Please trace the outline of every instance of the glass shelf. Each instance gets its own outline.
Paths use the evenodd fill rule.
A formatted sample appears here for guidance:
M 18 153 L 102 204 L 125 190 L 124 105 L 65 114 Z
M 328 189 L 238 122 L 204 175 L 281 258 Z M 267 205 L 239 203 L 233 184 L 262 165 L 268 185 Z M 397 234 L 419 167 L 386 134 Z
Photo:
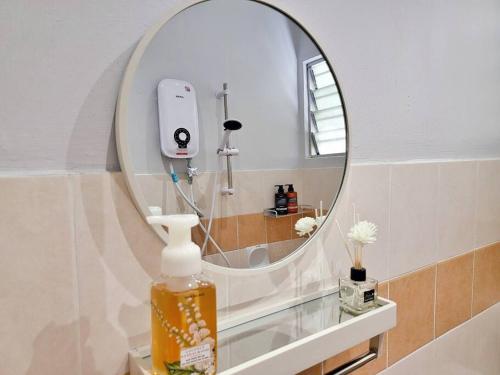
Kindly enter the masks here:
M 299 205 L 297 208 L 297 212 L 295 213 L 288 213 L 283 215 L 279 215 L 275 208 L 268 208 L 263 210 L 263 214 L 268 217 L 273 218 L 279 218 L 292 216 L 297 215 L 301 215 L 305 213 L 310 214 L 314 214 L 314 210 L 313 206 L 309 205 Z
M 356 317 L 340 310 L 338 293 L 333 293 L 268 315 L 218 332 L 218 375 L 261 373 L 286 374 L 296 373 L 360 343 L 378 336 L 396 325 L 396 306 L 394 302 L 379 298 L 377 308 Z M 131 375 L 141 375 L 150 374 L 147 370 L 150 366 L 149 347 L 143 347 L 130 351 Z

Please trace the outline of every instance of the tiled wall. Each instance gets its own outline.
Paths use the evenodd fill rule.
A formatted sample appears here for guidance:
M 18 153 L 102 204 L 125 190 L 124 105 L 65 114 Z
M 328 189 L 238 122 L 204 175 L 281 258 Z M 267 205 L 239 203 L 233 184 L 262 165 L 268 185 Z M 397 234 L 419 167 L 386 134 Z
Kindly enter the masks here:
M 500 360 L 498 354 L 500 331 L 500 303 L 493 306 L 453 329 L 437 337 L 393 365 L 386 368 L 387 356 L 387 339 L 383 344 L 382 357 L 357 370 L 352 374 L 359 375 L 366 375 L 378 373 L 382 375 L 451 375 L 470 374 L 495 375 L 500 373 Z M 365 343 L 354 348 L 300 373 L 299 375 L 321 375 L 354 357 L 361 355 L 367 352 L 369 346 Z
M 397 303 L 397 326 L 388 333 L 380 356 L 370 364 L 354 372 L 354 374 L 375 374 L 396 363 L 413 352 L 437 339 L 458 326 L 462 325 L 495 304 L 493 311 L 498 311 L 500 299 L 500 241 L 492 245 L 466 253 L 390 280 L 381 284 L 379 294 L 383 297 L 391 299 Z M 302 374 L 321 374 L 326 373 L 368 351 L 368 341 L 358 346 L 331 358 L 301 373 Z M 495 374 L 486 369 L 496 368 L 500 369 L 499 345 L 500 341 L 500 330 L 496 331 L 493 347 L 484 351 L 497 354 L 477 363 L 461 363 L 461 370 L 485 374 Z M 492 321 L 494 327 L 500 327 L 500 314 Z M 420 372 L 414 368 L 412 373 L 430 375 L 438 372 Z M 468 352 L 480 350 L 466 343 Z M 391 369 L 390 374 L 403 373 Z M 440 374 L 452 374 L 452 372 L 440 372 Z
M 296 222 L 303 217 L 315 217 L 314 211 L 310 210 L 305 210 L 295 214 L 289 214 L 281 216 L 275 216 L 262 213 L 257 213 L 217 218 L 213 219 L 210 233 L 212 237 L 226 254 L 226 256 L 239 256 L 247 250 L 247 248 L 259 245 L 265 245 L 271 262 L 277 261 L 288 255 L 300 246 L 306 241 L 307 237 L 299 237 L 294 227 Z M 214 263 L 224 265 L 224 262 L 220 258 L 214 245 L 209 241 L 207 248 L 208 259 Z M 205 239 L 205 234 L 199 225 L 192 230 L 192 235 L 193 241 L 202 247 Z M 208 219 L 203 220 L 204 227 L 208 229 Z M 231 266 L 241 268 L 232 261 Z M 241 266 L 245 265 L 244 261 Z
M 297 220 L 304 216 L 314 216 L 314 212 L 308 211 L 304 213 L 291 214 L 277 217 L 265 215 L 261 213 L 250 214 L 226 217 L 213 219 L 212 223 L 211 234 L 214 239 L 219 245 L 223 251 L 229 251 L 256 245 L 280 242 L 301 238 L 296 233 L 294 226 Z M 204 239 L 204 234 L 199 226 L 192 229 L 192 235 L 195 242 L 201 245 Z M 208 254 L 213 254 L 217 251 L 211 243 L 208 249 Z M 206 229 L 208 227 L 208 220 L 203 220 Z
M 329 207 L 332 202 L 332 192 L 337 192 L 342 181 L 343 173 L 343 168 L 338 167 L 279 170 L 233 170 L 233 183 L 237 193 L 233 196 L 229 195 L 217 197 L 217 202 L 214 212 L 216 218 L 258 213 L 262 213 L 265 209 L 274 207 L 274 201 L 275 185 L 292 183 L 298 195 L 298 204 L 319 207 L 321 200 L 324 207 Z M 180 212 L 178 213 L 192 212 L 176 191 L 169 175 L 162 174 L 137 174 L 138 185 L 142 191 L 149 206 L 158 206 L 171 213 Z M 193 187 L 194 196 L 199 208 L 204 212 L 210 211 L 215 172 L 204 172 L 194 178 Z M 180 186 L 188 195 L 190 190 L 184 175 L 179 172 L 180 179 Z M 218 183 L 222 186 L 227 186 L 227 173 L 219 173 Z
M 97 375 L 122 374 L 127 371 L 127 349 L 148 342 L 148 293 L 150 280 L 159 273 L 158 258 L 163 245 L 143 221 L 132 203 L 120 172 L 50 176 L 0 177 L 0 248 L 1 254 L 0 321 L 9 323 L 0 326 L 0 373 L 5 374 L 64 373 Z M 387 281 L 385 294 L 399 303 L 399 325 L 389 335 L 386 360 L 396 368 L 414 355 L 402 358 L 425 343 L 441 342 L 439 348 L 445 352 L 454 340 L 443 339 L 456 330 L 445 331 L 466 319 L 472 324 L 496 305 L 477 315 L 479 311 L 498 300 L 498 245 L 486 247 L 500 241 L 500 160 L 367 165 L 352 166 L 346 188 L 335 215 L 346 232 L 351 222 L 351 203 L 355 202 L 360 216 L 379 224 L 379 240 L 366 250 L 366 265 L 371 276 Z M 212 274 L 218 286 L 218 305 L 220 317 L 252 311 L 272 303 L 310 293 L 335 284 L 339 275 L 348 269 L 348 261 L 333 221 L 331 217 L 301 257 L 277 270 L 254 277 Z M 445 309 L 447 303 L 455 304 L 453 309 Z M 370 365 L 385 367 L 384 361 Z

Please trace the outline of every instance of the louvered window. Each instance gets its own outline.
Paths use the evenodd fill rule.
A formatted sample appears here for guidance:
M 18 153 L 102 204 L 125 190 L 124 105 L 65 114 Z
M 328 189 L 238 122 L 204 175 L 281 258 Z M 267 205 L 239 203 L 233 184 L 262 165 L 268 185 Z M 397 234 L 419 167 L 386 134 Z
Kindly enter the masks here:
M 322 57 L 318 57 L 304 61 L 305 95 L 304 101 L 305 107 L 306 128 L 309 136 L 309 157 L 340 154 L 346 153 L 346 134 L 343 110 L 340 95 L 338 91 L 336 83 L 328 65 Z

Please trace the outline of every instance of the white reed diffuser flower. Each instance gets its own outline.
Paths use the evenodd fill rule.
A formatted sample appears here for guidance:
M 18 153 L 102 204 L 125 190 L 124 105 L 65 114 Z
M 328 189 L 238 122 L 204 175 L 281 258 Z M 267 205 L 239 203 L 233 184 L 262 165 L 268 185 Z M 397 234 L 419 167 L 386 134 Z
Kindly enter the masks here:
M 323 203 L 324 202 L 320 201 L 320 205 L 319 216 L 317 208 L 314 210 L 315 214 L 315 218 L 309 217 L 304 217 L 299 219 L 295 224 L 294 228 L 296 231 L 298 236 L 302 237 L 306 235 L 309 237 L 315 228 L 319 228 L 326 218 L 326 215 L 323 215 Z
M 340 225 L 336 219 L 337 227 L 342 238 L 347 252 L 355 269 L 361 269 L 362 267 L 363 248 L 367 245 L 376 242 L 377 227 L 374 223 L 366 221 L 360 221 L 356 213 L 355 206 L 354 209 L 354 224 L 347 235 L 350 241 L 350 243 L 346 241 L 340 228 Z
M 368 244 L 374 243 L 376 240 L 377 226 L 371 222 L 365 221 L 359 221 L 351 227 L 348 237 L 353 245 L 354 249 L 354 267 L 361 270 L 362 266 L 363 248 Z
M 353 241 L 357 242 L 364 246 L 364 245 L 374 243 L 376 240 L 377 226 L 371 222 L 365 221 L 360 221 L 351 227 L 351 229 L 347 236 Z
M 304 217 L 300 219 L 295 223 L 295 231 L 296 229 L 298 235 L 302 237 L 303 236 L 307 235 L 308 237 L 313 232 L 315 227 L 317 224 L 315 219 L 311 217 Z

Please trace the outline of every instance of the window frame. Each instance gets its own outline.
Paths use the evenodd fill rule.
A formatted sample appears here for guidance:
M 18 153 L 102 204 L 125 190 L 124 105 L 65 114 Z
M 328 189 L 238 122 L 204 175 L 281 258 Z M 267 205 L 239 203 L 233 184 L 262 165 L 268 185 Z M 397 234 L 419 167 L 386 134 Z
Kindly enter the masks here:
M 327 60 L 322 55 L 318 55 L 302 61 L 302 66 L 303 100 L 304 126 L 305 138 L 305 155 L 306 159 L 312 159 L 345 156 L 347 155 L 348 146 L 347 141 L 348 137 L 346 113 L 342 95 L 335 76 Z M 311 78 L 309 72 L 309 67 L 320 62 L 326 62 L 330 70 L 337 89 L 339 94 L 342 107 L 345 131 L 346 131 L 345 142 L 346 151 L 344 152 L 325 154 L 313 154 L 312 146 L 315 142 L 311 128 L 313 126 L 313 122 L 311 118 L 310 101 L 310 82 Z M 319 152 L 317 147 L 315 151 Z

